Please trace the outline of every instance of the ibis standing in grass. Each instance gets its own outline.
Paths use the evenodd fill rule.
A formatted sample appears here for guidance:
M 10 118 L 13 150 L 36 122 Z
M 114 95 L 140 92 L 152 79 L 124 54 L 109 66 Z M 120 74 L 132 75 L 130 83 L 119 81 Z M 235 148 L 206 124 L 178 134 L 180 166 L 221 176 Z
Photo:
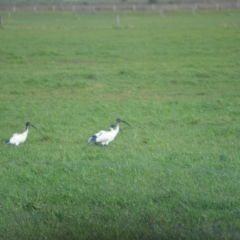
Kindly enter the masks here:
M 130 126 L 127 122 L 122 120 L 119 118 L 116 120 L 116 124 L 112 124 L 110 127 L 110 131 L 106 131 L 102 130 L 92 136 L 88 139 L 88 142 L 92 144 L 96 144 L 99 143 L 106 146 L 112 141 L 113 141 L 115 137 L 116 137 L 118 133 L 120 128 L 119 126 L 120 122 L 122 122 L 128 124 Z
M 36 129 L 35 125 L 34 127 L 30 122 L 27 122 L 26 125 L 26 130 L 22 133 L 17 133 L 13 134 L 13 136 L 9 139 L 5 141 L 5 144 L 10 144 L 18 146 L 20 144 L 25 142 L 27 138 L 29 130 L 30 125 L 31 126 L 35 128 Z

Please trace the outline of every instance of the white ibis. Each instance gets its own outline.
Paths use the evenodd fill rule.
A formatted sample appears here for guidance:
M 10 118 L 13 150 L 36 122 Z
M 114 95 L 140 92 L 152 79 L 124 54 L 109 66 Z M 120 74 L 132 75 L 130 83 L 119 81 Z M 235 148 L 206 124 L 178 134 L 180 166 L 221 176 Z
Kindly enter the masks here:
M 35 128 L 36 130 L 36 127 L 34 126 L 29 122 L 27 122 L 26 125 L 26 130 L 22 133 L 17 133 L 13 134 L 13 136 L 9 139 L 5 141 L 5 144 L 12 144 L 17 146 L 21 143 L 24 143 L 26 141 L 28 134 L 30 125 L 31 126 Z
M 102 130 L 90 137 L 88 140 L 89 143 L 94 144 L 101 143 L 103 145 L 107 146 L 110 142 L 114 140 L 114 139 L 118 133 L 120 128 L 119 127 L 120 122 L 122 122 L 128 124 L 130 126 L 127 122 L 122 120 L 119 118 L 116 120 L 116 124 L 112 124 L 110 127 L 110 131 L 106 131 Z

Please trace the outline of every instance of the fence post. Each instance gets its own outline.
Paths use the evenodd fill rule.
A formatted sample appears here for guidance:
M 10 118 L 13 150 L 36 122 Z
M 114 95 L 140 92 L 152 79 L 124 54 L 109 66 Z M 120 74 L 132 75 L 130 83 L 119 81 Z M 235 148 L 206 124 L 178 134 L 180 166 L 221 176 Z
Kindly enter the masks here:
M 119 27 L 120 23 L 120 19 L 118 15 L 116 17 L 116 26 Z
M 161 8 L 159 11 L 160 16 L 163 16 L 163 10 Z
M 214 2 L 216 9 L 219 10 L 219 4 L 215 2 Z
M 198 5 L 196 3 L 192 8 L 192 14 L 195 15 L 196 13 L 196 9 L 197 11 Z

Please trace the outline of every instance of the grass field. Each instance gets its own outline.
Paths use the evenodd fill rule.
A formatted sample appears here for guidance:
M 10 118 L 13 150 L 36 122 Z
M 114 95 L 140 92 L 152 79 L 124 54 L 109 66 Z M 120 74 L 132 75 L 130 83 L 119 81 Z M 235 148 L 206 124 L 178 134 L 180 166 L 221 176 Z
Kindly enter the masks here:
M 163 17 L 158 13 L 119 12 L 120 26 L 115 26 L 115 13 L 109 13 L 40 13 L 1 13 L 4 25 L 0 30 L 0 129 L 2 142 L 14 133 L 23 131 L 28 120 L 39 130 L 31 129 L 27 141 L 19 147 L 0 145 L 0 239 L 190 239 L 240 239 L 240 190 L 239 186 L 240 168 L 240 81 L 240 16 L 239 11 L 204 11 L 195 13 L 178 11 L 164 13 Z M 92 134 L 102 129 L 108 129 L 118 116 L 130 123 L 132 128 L 122 124 L 122 131 L 108 147 L 92 146 L 87 141 Z

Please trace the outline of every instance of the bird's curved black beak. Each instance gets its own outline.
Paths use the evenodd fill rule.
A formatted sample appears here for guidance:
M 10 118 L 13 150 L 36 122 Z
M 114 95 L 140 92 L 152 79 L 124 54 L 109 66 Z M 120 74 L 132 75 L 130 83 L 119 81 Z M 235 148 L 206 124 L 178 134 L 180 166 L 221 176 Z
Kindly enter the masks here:
M 31 126 L 35 128 L 37 131 L 37 128 L 33 125 L 31 123 Z
M 131 128 L 131 125 L 125 121 L 122 120 L 120 121 L 130 126 Z

